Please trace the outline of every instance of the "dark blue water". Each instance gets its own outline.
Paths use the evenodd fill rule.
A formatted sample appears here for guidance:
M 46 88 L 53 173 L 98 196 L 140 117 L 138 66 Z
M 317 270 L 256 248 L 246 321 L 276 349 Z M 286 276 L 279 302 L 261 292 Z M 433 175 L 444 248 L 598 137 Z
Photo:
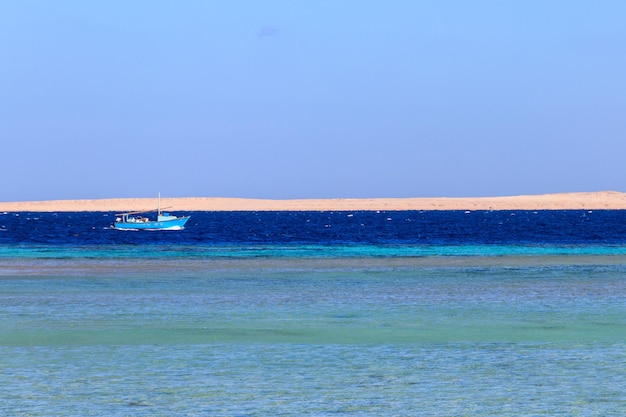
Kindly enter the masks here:
M 0 214 L 0 245 L 34 244 L 69 245 L 156 244 L 204 245 L 223 245 L 227 244 L 266 245 L 304 244 L 323 245 L 491 245 L 621 245 L 626 243 L 626 212 L 618 210 L 568 211 L 401 211 L 375 212 L 366 211 L 348 212 L 190 212 L 191 218 L 184 231 L 141 232 L 112 230 L 110 226 L 114 218 L 114 213 L 99 212 L 51 213 L 12 213 Z

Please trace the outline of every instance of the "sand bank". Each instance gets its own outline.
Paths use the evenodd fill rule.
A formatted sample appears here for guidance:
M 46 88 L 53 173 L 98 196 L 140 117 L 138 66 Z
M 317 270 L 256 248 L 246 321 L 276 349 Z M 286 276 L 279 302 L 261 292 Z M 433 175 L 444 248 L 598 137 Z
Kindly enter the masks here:
M 275 200 L 197 197 L 179 198 L 161 198 L 161 207 L 167 207 L 172 211 L 342 211 L 365 210 L 510 210 L 619 209 L 626 209 L 626 193 L 611 191 L 589 192 L 500 197 L 454 198 L 383 198 L 361 199 L 319 199 Z M 157 204 L 156 198 L 139 198 L 135 199 L 58 200 L 21 202 L 0 202 L 0 212 L 30 211 L 37 212 L 85 211 L 112 211 L 116 212 L 148 210 L 155 209 Z

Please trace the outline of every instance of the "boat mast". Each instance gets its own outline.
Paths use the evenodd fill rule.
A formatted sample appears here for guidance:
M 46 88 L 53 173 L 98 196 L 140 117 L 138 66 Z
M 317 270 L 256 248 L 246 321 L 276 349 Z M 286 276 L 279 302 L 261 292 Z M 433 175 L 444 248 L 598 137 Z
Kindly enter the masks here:
M 158 194 L 158 199 L 157 212 L 157 216 L 160 216 L 161 215 L 160 206 L 160 191 Z

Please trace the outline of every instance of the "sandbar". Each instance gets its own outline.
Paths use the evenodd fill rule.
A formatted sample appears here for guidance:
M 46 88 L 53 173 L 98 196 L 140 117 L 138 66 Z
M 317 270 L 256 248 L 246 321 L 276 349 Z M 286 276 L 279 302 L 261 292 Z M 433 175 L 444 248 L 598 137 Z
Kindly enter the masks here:
M 394 211 L 417 210 L 600 210 L 604 209 L 617 210 L 626 209 L 626 194 L 614 191 L 602 191 L 598 192 L 584 192 L 492 197 L 464 197 L 460 198 L 448 197 L 420 198 L 347 198 L 325 199 L 289 199 L 281 200 L 234 198 L 202 197 L 161 198 L 161 207 L 173 211 Z M 151 210 L 156 209 L 157 198 L 111 198 L 107 199 L 62 200 L 10 202 L 0 202 L 0 212 L 121 212 Z

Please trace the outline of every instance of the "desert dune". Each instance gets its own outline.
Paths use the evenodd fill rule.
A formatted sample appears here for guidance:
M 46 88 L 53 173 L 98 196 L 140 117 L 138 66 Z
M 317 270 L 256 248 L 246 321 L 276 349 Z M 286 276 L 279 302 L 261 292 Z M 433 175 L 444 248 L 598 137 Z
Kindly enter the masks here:
M 207 197 L 161 198 L 161 207 L 173 211 L 347 211 L 370 210 L 376 211 L 421 210 L 573 210 L 626 209 L 626 193 L 612 191 L 587 192 L 495 197 L 457 198 L 444 197 L 426 198 L 369 198 L 357 199 L 349 198 L 327 199 L 293 199 L 279 200 Z M 117 212 L 151 210 L 157 207 L 157 198 L 132 198 L 114 199 L 28 201 L 22 202 L 0 202 L 0 212 L 41 212 L 90 211 Z

